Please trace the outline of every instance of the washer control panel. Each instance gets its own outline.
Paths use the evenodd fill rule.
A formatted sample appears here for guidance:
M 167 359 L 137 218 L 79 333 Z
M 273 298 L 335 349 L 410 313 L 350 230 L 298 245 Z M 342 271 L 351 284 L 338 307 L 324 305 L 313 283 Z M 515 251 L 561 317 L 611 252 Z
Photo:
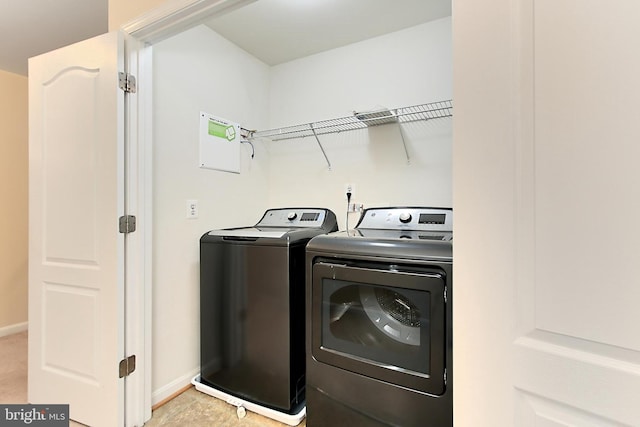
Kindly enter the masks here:
M 387 208 L 369 208 L 364 211 L 360 220 L 356 228 L 371 229 L 400 230 L 435 231 L 453 232 L 453 214 L 452 209 L 444 208 L 396 207 L 389 207 Z
M 327 213 L 327 209 L 303 208 L 284 208 L 280 209 L 270 209 L 266 211 L 262 219 L 258 222 L 257 227 L 302 227 L 319 228 L 324 224 Z

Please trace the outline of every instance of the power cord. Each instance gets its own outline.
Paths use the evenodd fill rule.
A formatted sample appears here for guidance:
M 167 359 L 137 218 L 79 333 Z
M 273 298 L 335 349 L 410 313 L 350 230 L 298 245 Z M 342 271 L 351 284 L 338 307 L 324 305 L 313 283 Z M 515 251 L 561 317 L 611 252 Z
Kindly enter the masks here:
M 346 219 L 346 227 L 347 237 L 349 234 L 349 211 L 351 196 L 352 194 L 349 187 L 346 193 L 347 200 Z
M 255 149 L 251 141 L 247 140 L 240 140 L 240 143 L 245 143 L 250 145 L 252 150 L 251 158 L 253 159 L 255 154 Z

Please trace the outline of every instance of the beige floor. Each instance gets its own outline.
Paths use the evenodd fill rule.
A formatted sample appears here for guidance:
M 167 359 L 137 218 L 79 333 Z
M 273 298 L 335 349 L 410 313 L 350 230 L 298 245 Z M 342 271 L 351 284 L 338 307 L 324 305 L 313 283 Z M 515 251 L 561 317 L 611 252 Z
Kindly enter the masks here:
M 198 391 L 192 387 L 155 411 L 151 420 L 144 427 L 169 426 L 187 426 L 192 427 L 231 426 L 254 427 L 279 427 L 287 425 L 248 411 L 245 417 L 240 419 L 237 414 L 236 407 Z M 305 426 L 305 419 L 298 426 Z
M 216 427 L 238 426 L 247 427 L 286 427 L 286 425 L 248 411 L 244 418 L 239 419 L 235 407 L 196 390 L 192 387 L 154 411 L 151 419 L 144 426 L 149 427 L 165 426 Z M 15 404 L 27 403 L 27 332 L 20 333 L 0 338 L 0 393 L 0 403 Z M 70 426 L 83 426 L 72 421 Z M 305 427 L 305 419 L 299 426 Z

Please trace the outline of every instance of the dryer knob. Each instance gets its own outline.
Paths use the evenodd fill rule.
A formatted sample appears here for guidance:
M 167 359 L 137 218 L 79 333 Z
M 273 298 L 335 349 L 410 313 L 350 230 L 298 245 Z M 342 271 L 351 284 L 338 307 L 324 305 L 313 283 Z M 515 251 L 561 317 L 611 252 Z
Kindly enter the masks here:
M 298 213 L 292 212 L 288 214 L 287 218 L 288 220 L 292 221 L 297 218 L 297 214 Z
M 399 219 L 401 223 L 408 223 L 411 221 L 412 217 L 410 213 L 402 213 L 399 215 Z

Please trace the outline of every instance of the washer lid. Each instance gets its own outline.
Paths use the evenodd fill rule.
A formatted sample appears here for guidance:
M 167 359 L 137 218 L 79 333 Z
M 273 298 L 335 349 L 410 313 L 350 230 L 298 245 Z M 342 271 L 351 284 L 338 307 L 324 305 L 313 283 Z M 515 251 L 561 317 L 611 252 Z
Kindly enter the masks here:
M 338 230 L 335 214 L 331 210 L 323 208 L 279 208 L 277 209 L 268 209 L 258 223 L 253 226 L 211 230 L 202 236 L 203 241 L 230 241 L 234 240 L 245 241 L 267 244 L 287 244 L 304 240 L 308 240 L 318 235 Z
M 302 241 L 307 241 L 316 236 L 328 232 L 321 228 L 299 227 L 261 227 L 255 226 L 253 227 L 233 228 L 216 230 L 212 230 L 204 234 L 201 239 L 202 242 L 220 242 L 225 241 L 250 242 L 253 244 L 265 244 L 286 245 Z
M 239 228 L 229 229 L 213 230 L 207 233 L 210 236 L 249 238 L 281 238 L 286 234 L 292 230 L 290 228 L 284 229 L 278 228 L 266 229 L 262 229 L 255 227 L 249 227 L 245 228 Z

